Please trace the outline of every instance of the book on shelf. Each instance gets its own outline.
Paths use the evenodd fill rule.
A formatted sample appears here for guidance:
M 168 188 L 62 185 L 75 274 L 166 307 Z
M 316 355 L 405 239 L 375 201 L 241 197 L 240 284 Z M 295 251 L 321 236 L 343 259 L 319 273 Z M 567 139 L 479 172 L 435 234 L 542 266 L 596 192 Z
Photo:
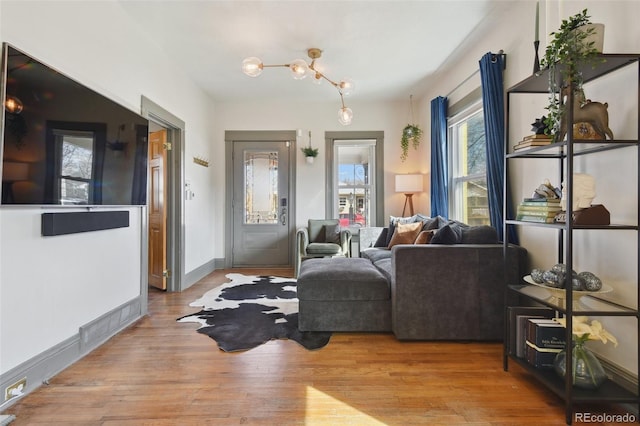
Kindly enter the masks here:
M 551 136 L 543 133 L 544 134 L 534 134 L 528 135 L 523 138 L 523 140 L 539 140 L 537 139 L 544 140 L 551 140 L 552 138 Z
M 525 357 L 530 364 L 537 368 L 552 369 L 553 365 L 557 353 L 564 349 L 566 345 L 565 337 L 566 333 L 564 326 L 552 319 L 544 318 L 531 318 L 527 320 L 525 351 Z
M 548 205 L 546 204 L 535 205 L 525 204 L 521 204 L 517 208 L 518 211 L 537 212 L 543 211 L 548 212 L 554 211 L 555 212 L 562 210 L 559 204 Z
M 550 140 L 544 140 L 540 139 L 542 140 L 524 140 L 518 143 L 514 146 L 514 150 L 517 150 L 529 147 L 550 145 L 553 142 L 549 139 Z
M 520 205 L 531 206 L 560 206 L 560 199 L 533 198 L 524 198 Z
M 555 219 L 555 215 L 551 217 L 542 216 L 526 215 L 517 215 L 515 220 L 528 222 L 545 223 L 553 223 L 555 222 L 554 217 Z
M 562 210 L 558 209 L 535 209 L 537 210 L 523 208 L 519 207 L 516 212 L 517 216 L 531 216 L 550 217 L 554 217 Z
M 509 333 L 509 353 L 520 358 L 525 358 L 526 338 L 526 331 L 529 318 L 552 318 L 554 315 L 554 311 L 546 307 L 534 307 L 512 306 L 508 308 L 509 321 L 508 325 Z

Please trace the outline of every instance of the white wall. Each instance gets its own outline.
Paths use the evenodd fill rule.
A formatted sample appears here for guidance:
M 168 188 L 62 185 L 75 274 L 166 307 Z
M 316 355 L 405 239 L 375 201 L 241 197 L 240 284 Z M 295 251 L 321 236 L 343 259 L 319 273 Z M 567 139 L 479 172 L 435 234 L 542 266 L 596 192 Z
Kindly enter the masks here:
M 216 241 L 222 244 L 224 233 L 213 228 L 212 223 L 221 221 L 223 204 L 222 187 L 214 185 L 213 170 L 220 167 L 223 160 L 209 168 L 198 166 L 190 160 L 195 156 L 213 159 L 212 148 L 215 142 L 211 118 L 214 114 L 213 102 L 182 73 L 178 62 L 171 59 L 150 40 L 143 36 L 117 2 L 31 1 L 0 1 L 0 35 L 2 39 L 89 87 L 139 113 L 142 94 L 186 122 L 185 177 L 192 182 L 196 197 L 185 204 L 186 272 L 213 260 Z M 147 210 L 131 208 L 130 228 L 48 238 L 40 237 L 40 215 L 53 209 L 3 207 L 0 211 L 0 375 L 78 333 L 79 327 L 141 294 L 140 273 L 140 249 L 146 237 L 142 235 L 141 218 Z
M 485 52 L 497 52 L 502 48 L 507 55 L 507 68 L 505 72 L 505 89 L 532 74 L 535 9 L 535 1 L 512 2 L 502 12 L 504 25 L 491 29 L 488 34 L 464 50 L 456 53 L 447 65 L 439 70 L 436 81 L 431 80 L 420 101 L 423 110 L 429 110 L 429 100 L 439 95 L 446 95 L 478 68 L 478 61 Z M 640 28 L 634 22 L 640 14 L 640 1 L 561 1 L 549 0 L 540 2 L 540 55 L 543 55 L 548 41 L 546 35 L 560 27 L 560 17 L 565 19 L 587 8 L 592 22 L 605 23 L 604 53 L 640 53 Z M 575 270 L 590 270 L 614 287 L 613 299 L 627 304 L 634 304 L 637 292 L 636 266 L 638 259 L 636 234 L 632 232 L 612 233 L 608 231 L 576 233 Z M 576 171 L 592 174 L 596 178 L 598 194 L 594 202 L 604 204 L 611 213 L 612 223 L 635 223 L 638 206 L 635 196 L 637 192 L 637 149 L 629 148 L 608 153 L 598 157 L 582 158 L 575 163 Z M 587 96 L 595 101 L 608 102 L 611 128 L 617 138 L 636 138 L 638 125 L 637 118 L 638 68 L 633 68 L 615 73 L 601 82 L 586 87 Z M 637 345 L 635 319 L 602 319 L 606 328 L 618 338 L 620 344 L 617 348 L 612 345 L 593 344 L 592 348 L 603 356 L 637 375 Z M 546 177 L 559 187 L 557 166 L 550 162 L 517 160 L 511 180 L 516 191 L 512 194 L 516 202 L 531 193 Z M 556 261 L 555 231 L 547 233 L 537 228 L 519 228 L 520 243 L 530 251 L 531 267 L 549 269 Z M 545 114 L 546 95 L 518 98 L 518 105 L 512 98 L 513 118 L 510 129 L 511 146 L 524 136 L 531 133 L 531 122 Z M 451 94 L 449 103 L 454 103 L 479 85 L 478 77 Z M 428 132 L 430 123 L 424 123 Z
M 324 185 L 326 181 L 324 160 L 326 157 L 324 136 L 326 131 L 384 131 L 384 155 L 385 217 L 402 214 L 404 195 L 394 192 L 395 174 L 420 172 L 425 174 L 428 170 L 428 161 L 423 150 L 414 151 L 411 147 L 407 161 L 400 162 L 400 137 L 408 116 L 409 102 L 366 103 L 358 103 L 355 97 L 348 103 L 354 112 L 353 123 L 349 126 L 342 126 L 337 119 L 337 111 L 339 107 L 339 99 L 336 95 L 336 102 L 309 104 L 302 106 L 284 102 L 220 102 L 216 104 L 217 111 L 216 118 L 216 140 L 224 141 L 224 130 L 288 130 L 303 129 L 303 135 L 297 146 L 297 214 L 295 220 L 298 226 L 306 225 L 307 219 L 324 217 L 325 207 Z M 318 161 L 311 165 L 307 164 L 299 148 L 307 145 L 309 130 L 312 134 L 312 146 L 319 149 Z M 429 209 L 427 193 L 416 195 L 414 202 L 414 212 L 425 212 Z M 214 157 L 224 156 L 224 146 L 216 143 Z M 224 179 L 224 169 L 217 171 L 216 179 Z M 426 134 L 423 139 L 422 147 L 429 142 Z M 216 232 L 222 232 L 222 223 Z M 223 253 L 217 253 L 218 258 Z

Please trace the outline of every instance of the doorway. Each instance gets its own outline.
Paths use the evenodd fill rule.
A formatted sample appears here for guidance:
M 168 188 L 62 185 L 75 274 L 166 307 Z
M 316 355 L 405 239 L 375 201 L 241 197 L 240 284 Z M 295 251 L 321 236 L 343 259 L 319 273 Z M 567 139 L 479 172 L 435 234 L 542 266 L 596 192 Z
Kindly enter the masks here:
M 226 223 L 232 224 L 226 230 L 225 267 L 266 267 L 289 268 L 293 263 L 293 245 L 295 234 L 295 210 L 292 196 L 295 192 L 293 185 L 295 158 L 295 131 L 285 132 L 262 131 L 250 132 L 229 132 L 225 134 L 227 158 L 226 164 L 228 180 L 226 184 L 227 200 Z
M 171 292 L 181 291 L 184 280 L 184 238 L 182 226 L 184 215 L 182 196 L 184 184 L 184 122 L 147 98 L 142 96 L 142 115 L 149 120 L 149 169 L 146 228 L 149 244 L 144 248 L 146 256 L 143 256 L 144 271 L 143 294 L 147 294 L 149 285 Z

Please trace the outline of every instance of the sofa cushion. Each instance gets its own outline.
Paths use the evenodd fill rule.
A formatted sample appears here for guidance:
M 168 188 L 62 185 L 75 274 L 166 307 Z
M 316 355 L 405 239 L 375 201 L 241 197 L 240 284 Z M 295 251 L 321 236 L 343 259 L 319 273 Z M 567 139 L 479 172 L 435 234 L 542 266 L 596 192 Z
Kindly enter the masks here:
M 388 245 L 388 237 L 387 239 L 389 229 L 387 228 L 383 228 L 377 239 L 374 244 L 373 247 L 382 247 L 386 248 Z
M 324 243 L 332 243 L 339 244 L 341 243 L 340 236 L 341 229 L 339 224 L 332 224 L 328 225 L 324 225 Z
M 374 266 L 383 274 L 389 283 L 391 283 L 392 277 L 392 273 L 391 258 L 383 258 L 374 262 Z
M 462 228 L 461 244 L 498 244 L 499 242 L 497 233 L 496 229 L 490 226 L 484 225 L 474 226 Z
M 462 240 L 462 231 L 461 227 L 454 224 L 447 224 L 436 231 L 431 240 L 430 244 L 459 244 Z
M 335 225 L 339 224 L 339 219 L 308 219 L 308 230 L 309 242 L 316 243 L 325 243 L 325 226 L 330 225 Z
M 428 244 L 432 241 L 433 236 L 437 230 L 433 229 L 429 229 L 431 230 L 424 230 L 419 233 L 414 242 L 414 244 Z
M 384 248 L 375 248 L 371 248 L 365 249 L 360 252 L 360 257 L 367 259 L 373 263 L 381 259 L 391 259 L 391 250 Z
M 341 246 L 337 244 L 333 243 L 310 243 L 307 247 L 307 254 L 312 255 L 335 255 L 341 253 Z
M 390 243 L 396 228 L 398 224 L 402 224 L 413 223 L 420 220 L 418 214 L 410 217 L 400 217 L 390 216 L 389 226 L 388 227 L 387 238 L 386 242 L 385 247 L 388 247 Z
M 408 223 L 401 223 L 397 224 L 396 228 L 388 246 L 389 249 L 398 244 L 413 244 L 416 238 L 421 231 L 423 226 L 423 222 L 419 221 L 418 222 Z
M 338 301 L 355 300 L 390 300 L 390 285 L 385 277 L 369 260 L 362 258 L 322 258 L 305 260 L 302 264 L 297 281 L 297 295 L 300 300 L 312 300 L 325 301 L 334 300 Z

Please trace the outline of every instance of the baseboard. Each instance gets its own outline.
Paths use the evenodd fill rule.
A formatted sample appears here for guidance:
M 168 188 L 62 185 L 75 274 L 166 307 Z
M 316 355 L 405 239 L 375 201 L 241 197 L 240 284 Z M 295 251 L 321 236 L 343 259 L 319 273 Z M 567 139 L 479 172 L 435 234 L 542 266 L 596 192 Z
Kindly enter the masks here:
M 63 341 L 8 371 L 0 376 L 0 390 L 4 390 L 0 396 L 0 410 L 4 410 L 43 384 L 47 384 L 49 379 L 79 360 L 113 336 L 142 317 L 141 312 L 142 300 L 140 296 L 129 301 L 85 325 L 80 327 L 79 333 Z M 22 395 L 3 401 L 5 388 L 26 377 L 26 385 Z
M 223 260 L 217 259 L 213 259 L 206 263 L 191 271 L 185 275 L 184 286 L 180 289 L 182 291 L 188 288 L 209 274 L 217 269 L 222 269 L 218 266 L 220 262 L 224 263 Z
M 85 325 L 80 327 L 79 333 L 80 339 L 80 351 L 85 354 L 99 346 L 111 337 L 141 317 L 141 306 L 142 302 L 141 297 L 136 297 L 115 309 L 105 314 L 91 322 Z
M 634 394 L 638 394 L 638 377 L 631 372 L 611 362 L 604 358 L 598 357 L 607 374 L 611 379 L 611 380 Z M 640 418 L 640 407 L 636 404 L 620 404 L 627 412 L 633 414 L 636 419 Z

